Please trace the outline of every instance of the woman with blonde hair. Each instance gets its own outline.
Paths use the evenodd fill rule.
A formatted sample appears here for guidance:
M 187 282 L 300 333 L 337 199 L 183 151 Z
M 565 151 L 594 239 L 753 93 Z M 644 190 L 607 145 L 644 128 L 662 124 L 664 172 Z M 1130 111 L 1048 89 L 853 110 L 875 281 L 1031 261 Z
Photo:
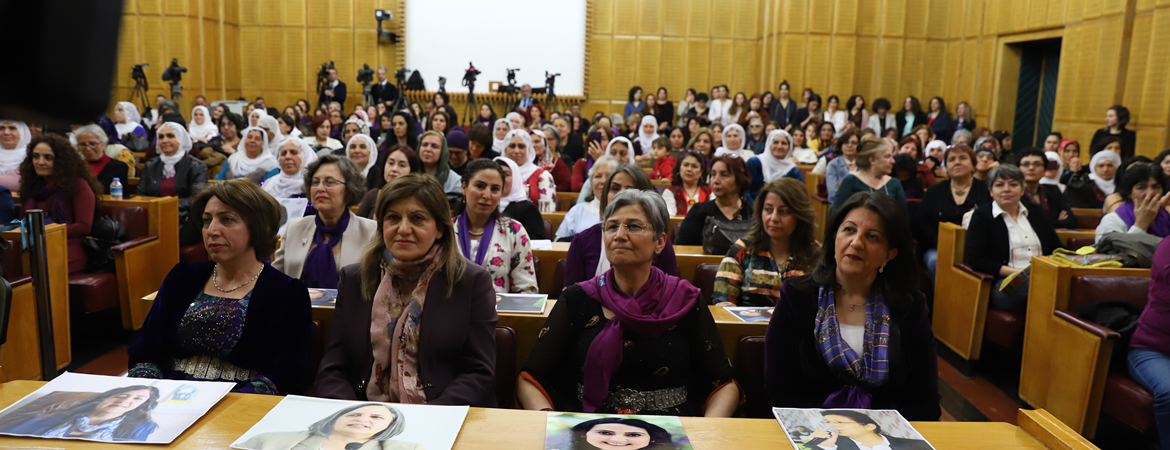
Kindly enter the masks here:
M 866 136 L 858 147 L 856 158 L 857 171 L 846 176 L 836 191 L 834 205 L 834 212 L 837 206 L 845 204 L 851 196 L 859 192 L 869 192 L 874 191 L 883 193 L 893 198 L 901 206 L 903 214 L 909 215 L 905 195 L 898 180 L 890 176 L 893 166 L 893 147 L 887 140 Z

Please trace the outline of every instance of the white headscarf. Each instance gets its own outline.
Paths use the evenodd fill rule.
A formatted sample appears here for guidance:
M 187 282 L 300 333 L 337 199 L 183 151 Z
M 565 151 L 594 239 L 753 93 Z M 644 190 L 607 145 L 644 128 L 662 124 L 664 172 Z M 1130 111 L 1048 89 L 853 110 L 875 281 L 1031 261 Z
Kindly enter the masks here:
M 175 165 L 192 149 L 193 145 L 192 139 L 186 130 L 180 124 L 172 122 L 165 122 L 158 128 L 169 127 L 174 131 L 178 144 L 178 149 L 173 155 L 168 156 L 159 149 L 159 158 L 164 164 L 163 175 L 165 180 L 175 176 Z
M 318 158 L 315 151 L 304 140 L 295 137 L 286 139 L 285 144 L 294 143 L 300 147 L 301 163 L 298 171 L 294 174 L 290 175 L 281 170 L 279 174 L 265 181 L 262 185 L 262 189 L 270 193 L 273 197 L 278 199 L 289 198 L 299 193 L 303 193 L 304 177 L 308 166 Z
M 716 151 L 714 155 L 716 157 L 726 154 L 732 154 L 740 157 L 740 151 L 743 150 L 746 142 L 745 130 L 739 124 L 732 124 L 725 127 L 722 133 L 722 144 Z M 741 139 L 739 148 L 731 149 L 727 148 L 727 133 L 732 130 L 738 130 Z
M 192 115 L 192 121 L 189 127 L 189 134 L 192 139 L 199 138 L 209 139 L 218 135 L 218 127 L 212 124 L 212 120 L 211 115 L 207 108 L 203 106 L 197 106 L 193 108 Z M 204 124 L 196 124 L 195 112 L 200 110 L 202 109 L 204 116 Z
M 354 117 L 346 120 L 343 124 L 341 128 L 341 133 L 344 135 L 345 126 L 351 123 L 358 125 L 359 129 L 359 133 L 369 136 L 370 134 L 370 129 L 368 124 L 364 121 L 358 117 Z
M 926 145 L 922 155 L 921 156 L 923 161 L 929 155 L 931 150 L 938 148 L 943 149 L 945 155 L 945 150 L 947 145 L 944 141 L 940 140 L 933 140 Z M 946 161 L 939 161 L 942 163 Z
M 510 121 L 506 118 L 501 118 L 496 121 L 493 125 L 491 132 L 492 132 L 492 140 L 493 138 L 492 150 L 502 155 L 507 145 L 507 141 L 504 139 L 500 139 L 495 137 L 495 129 L 497 128 L 498 124 L 502 122 L 508 125 L 510 132 L 513 128 Z
M 261 169 L 266 172 L 271 170 L 279 165 L 275 156 L 267 150 L 269 144 L 269 140 L 267 134 L 262 128 L 256 127 L 248 127 L 243 130 L 241 143 L 236 152 L 229 156 L 227 162 L 234 178 L 248 175 L 256 170 Z M 259 155 L 255 158 L 249 158 L 247 154 L 245 141 L 252 130 L 260 131 L 263 141 L 263 147 Z
M 656 117 L 652 115 L 648 115 L 643 117 L 638 128 L 636 141 L 637 141 L 643 154 L 650 154 L 654 140 L 658 139 L 660 136 L 657 132 L 658 123 Z M 655 129 L 652 135 L 644 133 L 643 128 L 648 123 L 653 124 Z
M 519 172 L 518 166 L 510 159 L 504 156 L 500 156 L 493 159 L 494 161 L 501 162 L 509 166 L 512 176 L 511 190 L 507 196 L 501 197 L 499 205 L 499 211 L 503 211 L 509 204 L 516 202 L 529 201 L 527 194 L 523 187 L 523 181 L 515 175 Z
M 115 123 L 115 128 L 120 137 L 132 132 L 138 127 L 140 126 L 141 116 L 136 106 L 130 102 L 119 102 L 116 104 L 123 106 L 125 122 L 121 123 Z
M 15 124 L 19 134 L 19 138 L 15 148 L 11 149 L 0 147 L 0 174 L 6 174 L 18 171 L 20 166 L 27 156 L 27 147 L 31 140 L 31 132 L 26 123 L 22 121 L 8 120 L 0 119 L 0 124 L 7 123 Z
M 1098 176 L 1096 172 L 1098 163 L 1105 159 L 1111 160 L 1114 164 L 1115 168 L 1119 168 L 1121 164 L 1120 156 L 1111 151 L 1100 151 L 1092 157 L 1090 164 L 1090 173 L 1089 177 L 1103 194 L 1108 195 L 1113 193 L 1115 189 L 1116 173 L 1112 179 L 1106 180 Z
M 505 142 L 510 143 L 513 136 L 519 136 L 525 144 L 527 149 L 525 161 L 521 162 L 517 162 L 519 173 L 512 174 L 519 177 L 521 183 L 525 182 L 535 173 L 538 168 L 533 162 L 536 156 L 531 137 L 527 131 L 522 129 L 516 129 L 509 132 L 504 138 Z
M 765 183 L 773 181 L 782 177 L 796 167 L 796 163 L 792 159 L 793 137 L 783 129 L 777 129 L 768 134 L 764 150 L 761 154 L 756 156 L 761 163 Z M 788 142 L 789 148 L 788 156 L 784 159 L 777 159 L 771 152 L 771 147 L 775 139 L 782 138 Z
M 350 151 L 351 145 L 357 140 L 363 140 L 367 143 L 369 155 L 365 167 L 361 169 L 363 176 L 368 176 L 370 169 L 377 164 L 376 160 L 378 156 L 378 150 L 375 141 L 370 136 L 363 134 L 356 134 L 346 143 L 345 150 L 347 158 L 350 156 Z
M 257 118 L 257 124 L 259 124 L 259 119 L 263 118 L 268 116 L 267 111 L 261 108 L 257 108 L 245 119 L 246 121 L 245 125 L 249 126 L 253 126 L 252 122 L 251 124 L 252 115 L 260 115 Z
M 369 126 L 372 122 L 369 120 L 369 116 L 367 112 L 359 109 L 355 111 L 354 115 L 355 114 L 366 124 L 367 132 L 363 134 L 368 134 L 368 130 Z
M 611 155 L 610 151 L 615 143 L 621 142 L 627 146 L 628 161 L 625 163 L 636 164 L 633 146 L 630 140 L 621 136 L 619 136 L 612 139 L 607 145 L 604 155 Z M 623 163 L 618 160 L 619 165 Z
M 505 114 L 505 119 L 509 119 L 513 116 L 515 116 L 519 118 L 522 125 L 526 123 L 524 116 L 516 112 L 511 112 L 506 115 Z M 515 127 L 512 128 L 515 129 Z
M 267 115 L 265 115 L 258 120 L 258 125 L 268 126 L 272 134 L 266 146 L 266 151 L 274 156 L 274 158 L 278 157 L 280 147 L 283 143 L 285 138 L 280 129 L 279 124 L 276 119 Z
M 1058 186 L 1062 192 L 1065 190 L 1065 186 L 1059 183 L 1060 176 L 1063 172 L 1064 168 L 1063 162 L 1058 152 L 1052 151 L 1047 151 L 1045 154 L 1047 161 L 1057 161 L 1060 166 L 1056 176 L 1052 177 L 1044 177 L 1038 182 L 1042 185 L 1046 184 Z

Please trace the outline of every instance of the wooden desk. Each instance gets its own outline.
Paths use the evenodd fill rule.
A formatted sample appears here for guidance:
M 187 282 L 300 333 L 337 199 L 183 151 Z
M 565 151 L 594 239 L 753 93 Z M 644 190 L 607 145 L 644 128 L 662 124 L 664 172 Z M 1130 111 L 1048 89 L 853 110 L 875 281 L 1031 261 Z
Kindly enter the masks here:
M 30 282 L 27 286 L 17 285 L 13 287 L 13 296 L 9 322 L 9 341 L 0 348 L 0 365 L 6 367 L 4 374 L 5 380 L 24 379 L 40 379 L 40 350 L 37 332 L 35 293 Z M 45 228 L 45 238 L 49 281 L 48 279 L 57 367 L 61 370 L 71 363 L 71 336 L 67 241 L 66 225 L 60 224 L 47 224 Z M 20 252 L 21 232 L 17 229 L 0 233 L 0 237 L 17 243 L 17 247 L 9 248 L 7 252 Z M 28 255 L 22 254 L 22 279 L 32 273 Z M 9 280 L 14 283 L 20 280 L 11 273 Z
M 553 295 L 554 278 L 557 261 L 566 257 L 570 242 L 552 242 L 552 250 L 533 250 L 533 255 L 540 259 L 540 277 L 538 284 L 541 293 Z M 678 265 L 680 269 L 680 277 L 693 283 L 696 266 L 703 263 L 711 263 L 718 264 L 722 259 L 724 255 L 710 255 L 704 254 L 701 246 L 675 246 L 674 249 Z
M 547 237 L 551 240 L 555 240 L 555 233 L 563 222 L 568 211 L 555 211 L 557 212 L 542 213 L 542 218 L 547 219 L 552 223 L 552 228 L 554 235 Z M 669 238 L 674 239 L 673 232 L 675 225 L 681 224 L 681 222 L 685 219 L 685 215 L 677 215 L 669 217 L 669 223 L 667 227 L 667 234 Z
M 1042 410 L 1032 411 L 1019 410 L 1019 427 L 1004 423 L 976 422 L 916 422 L 912 424 L 939 450 L 1010 449 L 1038 450 L 1049 449 L 1089 450 L 1097 448 Z M 471 407 L 453 448 L 458 450 L 499 449 L 543 449 L 547 419 L 546 412 Z M 278 396 L 230 393 L 165 449 L 196 449 L 225 448 L 245 433 L 282 399 Z M 738 450 L 763 450 L 792 449 L 777 422 L 771 419 L 723 419 L 684 417 L 681 420 L 694 449 L 734 448 Z M 72 449 L 143 449 L 143 444 L 119 444 L 0 436 L 0 446 L 41 447 L 66 447 Z M 44 383 L 29 381 L 15 381 L 0 385 L 0 403 L 8 407 Z

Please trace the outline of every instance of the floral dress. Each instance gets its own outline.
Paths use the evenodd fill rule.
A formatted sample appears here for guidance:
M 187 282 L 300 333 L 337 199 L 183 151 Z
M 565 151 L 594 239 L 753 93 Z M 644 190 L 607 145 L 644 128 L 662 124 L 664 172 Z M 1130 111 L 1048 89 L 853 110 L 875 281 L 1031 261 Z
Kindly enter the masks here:
M 525 180 L 523 184 L 525 191 L 529 193 L 530 200 L 535 204 L 539 206 L 541 200 L 551 200 L 555 203 L 557 201 L 556 190 L 556 185 L 552 174 L 547 170 L 541 170 L 538 176 L 538 197 L 534 198 L 531 195 L 530 180 Z
M 488 249 L 482 265 L 492 277 L 493 287 L 497 293 L 513 293 L 536 294 L 538 289 L 530 238 L 522 225 L 513 219 L 505 217 L 498 217 L 490 240 Z M 456 227 L 456 242 L 459 242 L 458 227 Z M 481 239 L 480 245 L 484 245 Z

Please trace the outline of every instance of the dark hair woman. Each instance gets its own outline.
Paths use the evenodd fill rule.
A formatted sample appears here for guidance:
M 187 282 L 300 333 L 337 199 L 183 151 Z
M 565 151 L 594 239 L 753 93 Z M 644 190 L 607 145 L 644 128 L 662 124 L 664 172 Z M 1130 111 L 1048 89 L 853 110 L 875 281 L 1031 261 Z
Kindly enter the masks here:
M 569 450 L 593 450 L 605 448 L 624 447 L 641 450 L 671 450 L 677 448 L 674 444 L 671 433 L 663 428 L 640 419 L 613 417 L 607 417 L 582 422 L 571 428 L 570 445 Z
M 561 294 L 517 381 L 517 400 L 524 409 L 558 408 L 563 411 L 728 417 L 737 409 L 741 396 L 722 346 L 710 344 L 719 340 L 707 307 L 698 301 L 699 290 L 689 283 L 654 267 L 655 256 L 666 250 L 666 228 L 669 222 L 665 206 L 654 190 L 622 189 L 605 208 L 600 226 L 606 261 L 613 265 L 592 278 L 570 286 Z M 611 181 L 629 167 L 641 171 L 637 166 L 622 165 L 610 176 Z M 635 391 L 632 395 L 615 395 L 619 392 Z
M 406 418 L 398 408 L 384 403 L 359 403 L 339 410 L 310 425 L 306 431 L 261 433 L 242 443 L 243 448 L 266 449 L 287 449 L 298 448 L 307 449 L 346 448 L 357 443 L 361 449 L 375 450 L 421 450 L 425 446 L 417 444 L 391 439 L 406 431 Z
M 140 333 L 137 343 L 129 349 L 129 376 L 141 378 L 231 382 L 236 384 L 233 392 L 279 395 L 302 392 L 306 386 L 312 315 L 307 288 L 301 281 L 287 276 L 265 264 L 276 249 L 282 209 L 275 199 L 256 185 L 243 179 L 213 184 L 195 197 L 191 210 L 196 224 L 202 227 L 203 241 L 211 260 L 205 262 L 177 264 L 166 277 Z
M 713 159 L 711 163 L 709 185 L 711 189 L 711 200 L 696 204 L 689 209 L 679 229 L 676 239 L 677 245 L 703 245 L 702 231 L 708 217 L 714 217 L 723 220 L 752 220 L 752 203 L 745 198 L 750 185 L 745 162 L 736 156 L 724 155 Z
M 161 394 L 155 386 L 135 385 L 111 389 L 93 396 L 65 409 L 53 411 L 13 411 L 0 422 L 0 432 L 10 434 L 83 439 L 115 442 L 136 441 L 146 441 L 159 426 L 150 415 L 157 406 Z
M 815 219 L 810 197 L 803 183 L 792 178 L 782 178 L 766 184 L 760 191 L 755 202 L 752 225 L 745 237 L 733 243 L 719 267 L 712 296 L 712 303 L 728 302 L 741 306 L 775 306 L 784 279 L 803 275 L 814 267 L 820 246 L 814 239 Z
M 854 410 L 827 410 L 820 413 L 825 419 L 825 426 L 818 427 L 808 438 L 816 442 L 815 446 L 826 448 L 858 448 L 862 447 L 871 448 L 881 447 L 902 450 L 932 450 L 931 446 L 923 440 L 910 438 L 901 438 L 888 435 L 881 429 L 881 425 L 863 412 Z M 847 440 L 840 440 L 843 436 Z
M 779 128 L 783 129 L 791 133 L 793 129 L 798 128 L 796 120 L 797 116 L 797 106 L 795 101 L 790 97 L 791 87 L 787 80 L 784 80 L 779 84 L 777 97 L 771 104 L 769 110 L 770 118 L 777 123 Z
M 796 123 L 798 127 L 803 128 L 811 121 L 821 121 L 823 113 L 821 109 L 821 97 L 817 94 L 811 92 L 811 90 L 806 89 L 810 94 L 806 105 L 798 110 L 796 114 Z
M 499 293 L 514 293 L 537 294 L 537 282 L 531 248 L 531 242 L 525 229 L 518 221 L 501 215 L 499 205 L 505 178 L 503 170 L 493 160 L 479 159 L 469 163 L 463 178 L 463 191 L 466 197 L 462 210 L 457 212 L 455 220 L 456 241 L 464 258 L 476 265 L 483 267 L 491 275 L 493 288 Z
M 944 100 L 940 97 L 932 97 L 928 106 L 930 110 L 927 115 L 927 123 L 931 128 L 937 138 L 946 142 L 950 142 L 952 121 Z
M 376 179 L 373 188 L 368 190 L 361 202 L 357 211 L 358 216 L 372 219 L 377 198 L 381 189 L 388 183 L 399 176 L 409 173 L 421 173 L 422 165 L 416 153 L 406 145 L 394 145 L 383 152 L 379 158 L 378 163 L 381 168 L 381 178 Z
M 1163 238 L 1170 236 L 1170 214 L 1165 208 L 1170 205 L 1170 195 L 1164 195 L 1165 176 L 1160 166 L 1146 163 L 1137 163 L 1130 165 L 1120 177 L 1118 192 L 1124 202 L 1113 211 L 1105 215 L 1096 229 L 1096 240 L 1100 241 L 1103 236 L 1111 232 L 1135 234 L 1147 234 Z
M 706 157 L 703 153 L 684 151 L 679 155 L 673 168 L 671 186 L 662 192 L 662 196 L 666 204 L 670 216 L 686 215 L 690 207 L 698 203 L 709 201 L 710 195 L 710 189 L 707 185 L 708 172 L 709 168 L 706 162 Z
M 395 179 L 380 191 L 375 217 L 383 238 L 375 240 L 364 251 L 361 262 L 341 269 L 334 334 L 319 369 L 316 387 L 322 397 L 419 404 L 452 404 L 491 407 L 496 405 L 492 387 L 496 353 L 494 334 L 497 317 L 490 275 L 478 265 L 469 264 L 461 255 L 444 188 L 432 177 L 420 174 L 407 174 Z M 397 325 L 382 334 L 371 334 L 371 323 Z M 424 308 L 442 313 L 425 314 Z
M 922 110 L 919 100 L 913 96 L 907 96 L 900 111 L 895 114 L 896 126 L 898 133 L 898 138 L 910 135 L 915 127 L 929 123 L 926 115 Z
M 881 137 L 885 136 L 887 130 L 895 128 L 897 123 L 895 116 L 891 111 L 891 102 L 887 99 L 882 97 L 876 99 L 872 105 L 872 109 L 874 114 L 869 116 L 869 120 L 867 125 L 877 136 Z
M 948 173 L 947 179 L 928 188 L 918 209 L 918 217 L 914 222 L 917 226 L 918 247 L 924 251 L 923 262 L 934 278 L 937 262 L 938 225 L 943 222 L 959 225 L 965 213 L 980 205 L 984 205 L 991 202 L 990 194 L 984 181 L 973 177 L 976 157 L 972 148 L 964 144 L 958 144 L 947 149 L 943 156 Z
M 498 117 L 494 109 L 489 103 L 486 102 L 480 105 L 479 114 L 476 123 L 482 124 L 490 128 L 496 121 Z
M 935 341 L 924 296 L 917 289 L 917 266 L 915 262 L 914 241 L 907 222 L 895 201 L 885 195 L 870 192 L 854 195 L 833 215 L 826 227 L 821 257 L 812 274 L 785 281 L 765 337 L 765 387 L 770 407 L 807 408 L 896 409 L 909 420 L 935 421 L 941 414 Z
M 78 151 L 64 138 L 56 134 L 45 134 L 29 142 L 27 156 L 19 167 L 21 183 L 18 196 L 23 202 L 23 210 L 41 209 L 45 211 L 45 225 L 56 223 L 66 225 L 69 273 L 79 272 L 85 268 L 88 257 L 82 245 L 91 231 L 98 193 L 102 192 L 102 186 L 92 174 Z
M 629 90 L 628 101 L 624 109 L 623 117 L 628 117 L 635 112 L 643 111 L 644 104 L 642 90 L 641 86 L 634 86 Z
M 1130 120 L 1130 112 L 1125 106 L 1119 105 L 1114 105 L 1106 110 L 1105 127 L 1096 131 L 1090 143 L 1090 149 L 1097 149 L 1100 141 L 1106 137 L 1113 136 L 1121 139 L 1120 158 L 1125 159 L 1134 156 L 1136 145 L 1136 133 L 1132 130 L 1126 128 Z

